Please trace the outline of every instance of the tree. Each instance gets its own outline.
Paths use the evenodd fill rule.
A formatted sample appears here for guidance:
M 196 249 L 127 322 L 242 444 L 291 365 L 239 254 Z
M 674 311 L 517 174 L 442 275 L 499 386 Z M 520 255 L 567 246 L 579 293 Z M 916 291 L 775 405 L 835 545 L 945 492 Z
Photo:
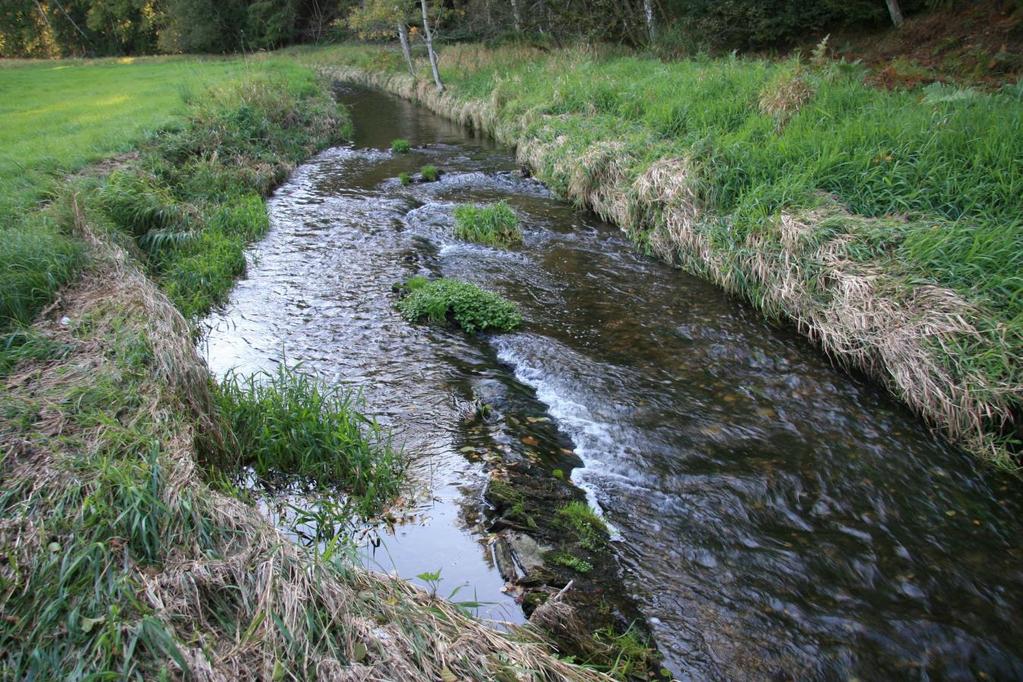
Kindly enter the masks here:
M 520 9 L 519 5 L 518 0 L 511 0 L 511 5 L 513 14 L 513 18 L 515 31 L 520 33 L 522 30 L 522 21 Z
M 366 0 L 362 5 L 354 8 L 348 15 L 348 24 L 360 37 L 367 38 L 391 36 L 396 30 L 408 70 L 413 77 L 416 75 L 409 42 L 408 23 L 409 18 L 408 11 L 402 7 L 402 3 L 392 0 Z
M 423 28 L 423 37 L 427 48 L 429 60 L 435 83 L 439 92 L 444 92 L 444 86 L 440 76 L 437 56 L 433 46 L 433 35 L 431 30 L 428 16 L 429 12 L 426 0 L 420 0 L 422 12 Z
M 897 27 L 899 27 L 903 24 L 904 20 L 900 5 L 898 0 L 886 0 L 887 7 L 893 24 Z
M 657 37 L 656 26 L 654 11 L 653 0 L 644 0 L 643 7 L 645 21 L 647 28 L 649 42 L 654 43 Z

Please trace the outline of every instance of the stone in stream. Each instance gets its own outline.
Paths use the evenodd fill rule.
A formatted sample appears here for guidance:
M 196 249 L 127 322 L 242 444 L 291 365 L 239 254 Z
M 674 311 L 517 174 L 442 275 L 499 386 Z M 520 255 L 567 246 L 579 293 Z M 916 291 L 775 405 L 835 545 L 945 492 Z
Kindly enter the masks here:
M 642 641 L 650 636 L 630 595 L 624 591 L 611 545 L 605 531 L 601 538 L 582 537 L 563 510 L 571 503 L 585 502 L 585 493 L 569 481 L 555 477 L 547 467 L 524 459 L 507 457 L 502 465 L 492 468 L 484 498 L 490 506 L 487 512 L 495 562 L 509 592 L 516 595 L 530 621 L 540 626 L 556 643 L 560 650 L 596 664 L 610 664 L 620 654 L 615 647 L 596 635 L 600 632 L 634 632 Z M 637 666 L 645 671 L 631 679 L 656 678 L 660 658 L 655 650 L 646 650 Z

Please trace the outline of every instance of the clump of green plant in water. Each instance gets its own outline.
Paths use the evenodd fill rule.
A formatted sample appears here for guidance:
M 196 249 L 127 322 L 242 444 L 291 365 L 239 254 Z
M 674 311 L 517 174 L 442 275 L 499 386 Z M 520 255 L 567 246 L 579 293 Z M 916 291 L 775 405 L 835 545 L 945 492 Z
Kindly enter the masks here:
M 420 174 L 423 180 L 427 182 L 434 182 L 439 179 L 440 173 L 437 167 L 433 165 L 425 165 L 420 170 Z
M 454 215 L 456 222 L 454 234 L 457 238 L 487 245 L 506 248 L 522 242 L 523 236 L 518 224 L 518 218 L 515 211 L 503 201 L 495 204 L 487 205 L 464 204 L 455 208 Z
M 299 370 L 281 365 L 275 373 L 260 373 L 249 376 L 230 374 L 222 381 L 216 393 L 216 400 L 221 414 L 233 433 L 244 465 L 250 465 L 259 476 L 292 475 L 320 484 L 343 487 L 352 497 L 353 507 L 364 516 L 376 513 L 399 492 L 404 460 L 377 423 L 361 414 L 359 397 L 347 391 L 327 386 L 315 378 Z
M 587 574 L 593 570 L 593 566 L 590 562 L 566 552 L 563 552 L 552 555 L 551 559 L 555 564 L 563 566 L 582 574 Z
M 555 479 L 561 480 L 565 480 L 565 474 L 563 470 L 559 468 L 557 468 L 552 471 L 552 475 L 553 475 Z
M 411 151 L 411 144 L 407 139 L 397 138 L 391 142 L 391 148 L 392 152 L 400 154 L 405 154 Z
M 522 318 L 515 305 L 499 295 L 464 281 L 445 278 L 430 280 L 423 277 L 414 277 L 404 284 L 406 295 L 398 301 L 398 309 L 406 319 L 412 322 L 425 320 L 437 324 L 445 324 L 452 322 L 470 334 L 486 331 L 512 331 L 522 323 Z
M 615 679 L 652 679 L 657 675 L 665 679 L 672 679 L 671 673 L 664 669 L 657 670 L 654 666 L 657 660 L 655 651 L 633 624 L 623 632 L 619 633 L 612 626 L 599 630 L 593 634 L 594 642 L 607 649 L 606 664 L 592 666 L 605 672 Z
M 572 501 L 557 511 L 560 522 L 574 532 L 581 546 L 591 549 L 595 549 L 602 546 L 608 536 L 608 530 L 605 521 L 583 501 Z
M 401 172 L 398 177 L 399 181 L 402 186 L 407 186 L 411 184 L 412 180 L 412 176 L 407 172 Z
M 517 490 L 510 484 L 499 479 L 491 479 L 486 495 L 488 499 L 500 507 L 505 518 L 525 525 L 530 528 L 537 529 L 537 524 L 534 518 L 525 511 L 525 495 Z

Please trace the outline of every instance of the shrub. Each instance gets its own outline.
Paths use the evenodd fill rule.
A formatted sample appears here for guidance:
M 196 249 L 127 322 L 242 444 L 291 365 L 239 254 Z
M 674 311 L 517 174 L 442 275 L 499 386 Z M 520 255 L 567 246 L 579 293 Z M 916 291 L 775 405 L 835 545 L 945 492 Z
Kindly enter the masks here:
M 420 173 L 424 181 L 431 182 L 438 181 L 440 173 L 436 166 L 432 165 L 425 165 L 420 169 Z
M 398 493 L 404 461 L 377 423 L 359 413 L 360 401 L 356 395 L 340 389 L 329 387 L 304 372 L 281 365 L 275 374 L 261 373 L 249 376 L 228 375 L 216 390 L 216 400 L 221 414 L 233 432 L 244 465 L 250 465 L 261 478 L 277 474 L 295 475 L 313 482 L 343 487 L 350 495 L 355 508 L 365 515 L 377 512 Z
M 444 278 L 430 281 L 420 276 L 409 280 L 406 284 L 407 295 L 398 302 L 398 307 L 403 316 L 413 323 L 424 319 L 437 324 L 454 323 L 470 334 L 482 331 L 512 331 L 521 324 L 522 317 L 513 303 L 496 294 L 464 281 Z
M 518 225 L 518 218 L 513 210 L 504 201 L 487 206 L 464 204 L 455 208 L 454 215 L 456 221 L 455 236 L 462 239 L 488 245 L 506 248 L 522 242 L 522 233 Z
M 403 138 L 399 138 L 392 141 L 391 146 L 392 153 L 405 154 L 411 150 L 411 145 L 409 141 Z

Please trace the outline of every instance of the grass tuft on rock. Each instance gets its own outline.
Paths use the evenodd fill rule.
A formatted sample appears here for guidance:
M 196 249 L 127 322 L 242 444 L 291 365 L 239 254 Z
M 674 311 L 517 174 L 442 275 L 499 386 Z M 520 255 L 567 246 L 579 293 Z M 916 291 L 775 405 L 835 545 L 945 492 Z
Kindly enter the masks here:
M 457 238 L 496 247 L 508 248 L 521 243 L 523 238 L 516 213 L 505 201 L 489 205 L 463 204 L 455 208 L 454 215 L 456 222 L 454 234 Z
M 427 164 L 420 169 L 420 174 L 424 182 L 436 182 L 440 176 L 440 172 L 436 166 Z
M 413 277 L 405 285 L 406 294 L 397 304 L 402 315 L 411 322 L 427 321 L 437 324 L 455 324 L 469 334 L 490 331 L 511 331 L 519 327 L 522 321 L 521 315 L 514 304 L 495 293 L 483 289 L 469 282 L 444 278 L 429 281 L 423 277 Z
M 608 539 L 608 529 L 606 523 L 585 501 L 575 501 L 569 503 L 557 511 L 558 518 L 568 529 L 572 531 L 578 540 L 580 545 L 589 549 L 595 549 L 603 544 Z
M 391 146 L 392 152 L 399 154 L 408 154 L 411 150 L 411 143 L 406 139 L 399 138 L 392 141 Z

